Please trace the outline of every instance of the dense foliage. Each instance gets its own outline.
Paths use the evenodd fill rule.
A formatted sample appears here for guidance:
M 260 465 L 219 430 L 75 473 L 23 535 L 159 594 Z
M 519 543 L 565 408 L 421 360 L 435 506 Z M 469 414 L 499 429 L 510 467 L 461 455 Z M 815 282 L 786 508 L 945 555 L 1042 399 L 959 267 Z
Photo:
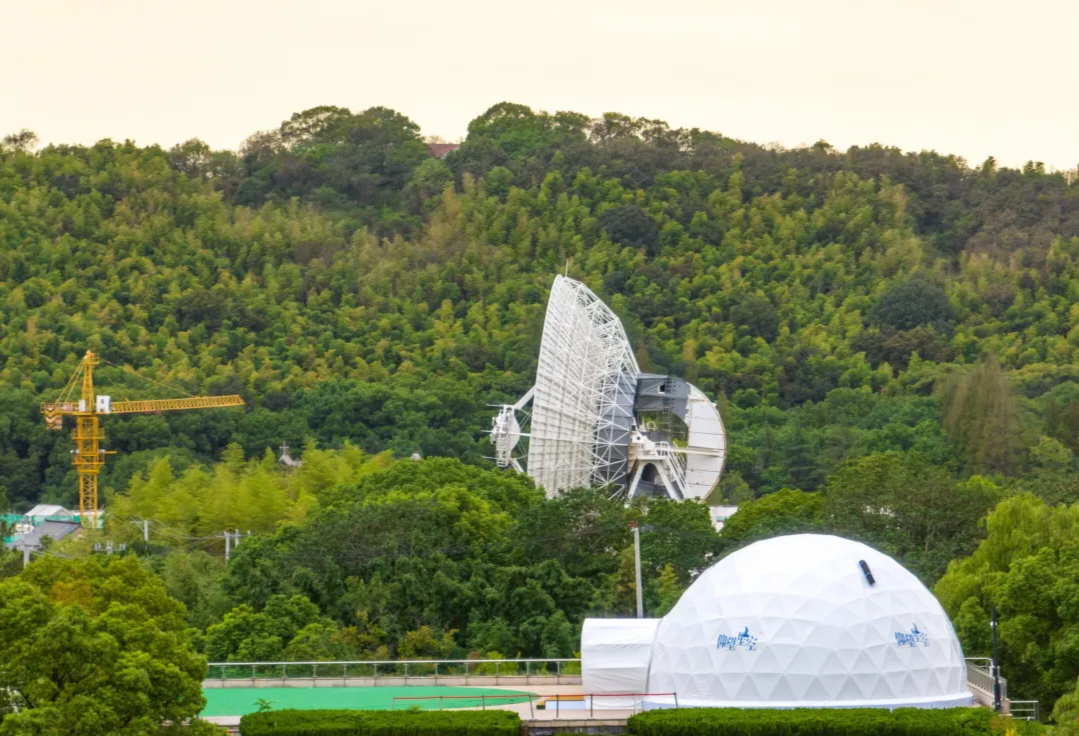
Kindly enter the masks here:
M 782 534 L 801 533 L 832 533 L 861 540 L 899 559 L 928 584 L 943 574 L 950 560 L 973 551 L 981 536 L 979 522 L 1001 496 L 1002 489 L 978 475 L 962 482 L 918 452 L 905 453 L 892 452 L 867 455 L 844 463 L 819 491 L 811 493 L 786 489 L 743 504 L 724 526 L 722 540 L 726 549 Z
M 518 736 L 521 728 L 520 719 L 516 713 L 505 711 L 416 712 L 410 711 L 387 712 L 335 710 L 282 710 L 248 714 L 241 719 L 240 729 L 245 736 Z
M 1074 688 L 1079 671 L 1076 658 L 1076 644 L 1079 634 L 1079 504 L 1051 506 L 1031 494 L 1010 497 L 998 505 L 986 520 L 987 537 L 970 556 L 953 563 L 934 590 L 952 618 L 968 657 L 991 655 L 990 610 L 995 606 L 1000 617 L 999 635 L 1002 666 L 1009 679 L 1009 695 L 1035 698 L 1048 705 Z
M 474 653 L 511 656 L 572 657 L 579 648 L 579 626 L 587 614 L 630 614 L 634 606 L 632 547 L 629 524 L 646 510 L 640 503 L 630 509 L 601 492 L 579 490 L 550 501 L 526 478 L 483 470 L 444 458 L 401 462 L 336 490 L 337 498 L 302 523 L 286 526 L 276 533 L 243 541 L 229 566 L 224 585 L 234 599 L 251 607 L 234 611 L 207 631 L 207 653 L 216 660 L 274 659 L 308 652 L 321 658 L 384 659 L 392 654 L 408 658 L 452 658 Z M 679 592 L 717 549 L 718 539 L 703 505 L 656 501 L 646 506 L 652 530 L 644 536 L 642 556 L 648 579 L 646 598 L 650 611 L 663 605 L 664 583 Z M 296 606 L 309 600 L 310 611 L 300 614 Z M 342 628 L 319 620 L 320 611 Z M 274 613 L 288 608 L 298 611 L 294 616 Z M 289 634 L 269 634 L 274 625 Z
M 1014 731 L 1016 726 L 1009 728 L 991 710 L 983 708 L 959 708 L 936 710 L 904 708 L 889 711 L 885 709 L 793 709 L 789 710 L 684 708 L 654 710 L 632 716 L 628 722 L 629 733 L 639 736 L 983 736 Z
M 202 724 L 182 726 L 205 706 L 200 684 L 206 673 L 206 660 L 195 652 L 185 629 L 183 606 L 169 597 L 159 580 L 142 568 L 134 558 L 104 561 L 97 557 L 73 562 L 49 557 L 30 566 L 19 577 L 0 581 L 0 724 L 2 736 L 25 734 L 95 736 L 106 733 L 121 736 L 147 736 L 167 733 L 204 734 L 218 731 Z
M 837 152 L 826 144 L 786 151 L 612 114 L 596 120 L 572 113 L 546 114 L 501 103 L 474 120 L 462 147 L 442 160 L 429 157 L 415 125 L 395 111 L 316 107 L 250 139 L 238 153 L 211 151 L 195 140 L 169 150 L 103 141 L 91 147 L 51 146 L 35 153 L 14 137 L 0 156 L 0 355 L 0 471 L 12 502 L 22 509 L 40 497 L 71 503 L 74 491 L 66 434 L 45 432 L 35 407 L 60 389 L 87 347 L 102 353 L 101 391 L 133 398 L 169 393 L 115 365 L 186 392 L 242 392 L 249 410 L 115 418 L 109 424 L 110 444 L 124 455 L 164 452 L 180 460 L 212 460 L 233 440 L 249 455 L 311 436 L 327 447 L 350 440 L 366 451 L 423 452 L 480 462 L 489 402 L 520 394 L 531 382 L 547 286 L 566 263 L 622 315 L 644 367 L 681 373 L 721 399 L 733 438 L 726 492 L 757 495 L 790 486 L 812 491 L 845 459 L 875 451 L 915 449 L 958 469 L 1022 476 L 1074 470 L 1079 404 L 1074 364 L 1079 313 L 1072 308 L 1079 258 L 1079 188 L 1033 163 L 1020 172 L 931 153 L 907 154 L 880 145 Z M 944 424 L 934 390 L 993 352 L 1015 396 L 1008 447 L 987 455 L 988 432 L 971 431 L 979 409 L 1010 398 L 964 394 Z M 104 484 L 123 491 L 132 469 L 115 463 Z
M 203 393 L 241 393 L 245 409 L 107 418 L 109 460 L 101 480 L 112 514 L 106 536 L 140 556 L 187 611 L 199 648 L 225 658 L 572 654 L 584 615 L 633 611 L 633 565 L 627 525 L 647 513 L 645 602 L 649 613 L 667 611 L 695 572 L 729 549 L 784 531 L 833 531 L 864 540 L 899 558 L 930 584 L 959 556 L 937 588 L 971 653 L 984 651 L 985 615 L 997 604 L 1012 692 L 1052 700 L 1075 686 L 1065 521 L 1079 498 L 1079 184 L 1034 162 L 1019 170 L 875 145 L 836 151 L 825 142 L 788 151 L 623 115 L 548 114 L 503 102 L 474 119 L 462 147 L 442 159 L 430 156 L 416 125 L 395 110 L 318 107 L 251 137 L 238 152 L 213 151 L 196 139 L 167 150 L 111 141 L 34 150 L 32 133 L 9 136 L 0 147 L 0 493 L 18 511 L 40 500 L 75 503 L 70 435 L 45 429 L 37 406 L 61 391 L 87 348 L 102 354 L 98 392 L 132 399 Z M 744 504 L 718 539 L 702 505 L 645 502 L 628 509 L 601 491 L 582 489 L 549 501 L 526 480 L 483 468 L 491 404 L 521 395 L 532 383 L 547 291 L 556 271 L 587 282 L 623 320 L 642 368 L 680 374 L 716 398 L 730 435 L 725 477 L 712 499 Z M 305 465 L 286 472 L 266 452 L 289 441 Z M 1034 537 L 1008 529 L 1015 508 L 1037 521 Z M 243 537 L 227 567 L 221 558 L 226 528 Z M 64 546 L 64 554 L 90 554 L 93 534 Z M 450 458 L 392 462 L 385 453 Z

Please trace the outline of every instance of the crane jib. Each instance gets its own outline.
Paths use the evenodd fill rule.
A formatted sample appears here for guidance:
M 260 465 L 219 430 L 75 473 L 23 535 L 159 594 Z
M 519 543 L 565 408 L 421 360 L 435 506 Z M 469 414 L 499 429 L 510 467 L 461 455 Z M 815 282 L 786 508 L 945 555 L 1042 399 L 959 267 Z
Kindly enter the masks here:
M 76 416 L 76 427 L 72 434 L 75 446 L 71 457 L 79 477 L 80 520 L 83 526 L 97 528 L 98 503 L 97 480 L 106 455 L 111 453 L 98 446 L 105 438 L 104 432 L 98 425 L 98 417 L 102 415 L 232 407 L 245 404 L 240 395 L 190 397 L 175 399 L 124 401 L 112 402 L 108 395 L 95 395 L 92 377 L 93 367 L 101 359 L 89 350 L 63 392 L 60 401 L 43 403 L 41 408 L 48 429 L 61 430 L 64 416 Z M 81 373 L 81 397 L 77 400 L 67 398 Z

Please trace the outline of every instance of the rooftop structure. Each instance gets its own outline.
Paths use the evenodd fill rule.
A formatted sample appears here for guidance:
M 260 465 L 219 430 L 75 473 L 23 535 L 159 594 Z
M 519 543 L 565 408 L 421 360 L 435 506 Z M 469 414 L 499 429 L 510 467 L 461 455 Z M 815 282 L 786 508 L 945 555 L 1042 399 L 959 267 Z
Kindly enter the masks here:
M 437 158 L 443 158 L 450 153 L 460 148 L 460 143 L 428 143 L 428 150 L 431 155 Z
M 24 515 L 30 519 L 61 518 L 75 518 L 78 514 L 59 505 L 49 504 L 38 504 Z
M 54 540 L 58 540 L 68 536 L 79 530 L 81 525 L 77 522 L 55 521 L 45 521 L 20 534 L 4 546 L 10 549 L 38 551 L 44 548 L 42 540 L 46 536 Z

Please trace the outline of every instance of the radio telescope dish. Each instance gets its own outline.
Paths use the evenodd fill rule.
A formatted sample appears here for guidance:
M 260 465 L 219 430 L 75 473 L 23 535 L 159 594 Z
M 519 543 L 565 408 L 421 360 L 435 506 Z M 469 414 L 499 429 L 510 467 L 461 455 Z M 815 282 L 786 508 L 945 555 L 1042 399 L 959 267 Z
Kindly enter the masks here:
M 726 443 L 724 427 L 716 407 L 701 390 L 676 377 L 641 373 L 620 320 L 596 295 L 581 283 L 560 275 L 555 277 L 547 307 L 535 384 L 518 402 L 501 406 L 493 421 L 491 435 L 497 465 L 527 473 L 551 495 L 579 486 L 605 486 L 628 496 L 665 494 L 673 499 L 703 498 L 712 491 L 722 472 Z M 528 433 L 523 430 L 516 414 L 532 404 Z M 527 459 L 514 454 L 522 438 L 528 438 Z

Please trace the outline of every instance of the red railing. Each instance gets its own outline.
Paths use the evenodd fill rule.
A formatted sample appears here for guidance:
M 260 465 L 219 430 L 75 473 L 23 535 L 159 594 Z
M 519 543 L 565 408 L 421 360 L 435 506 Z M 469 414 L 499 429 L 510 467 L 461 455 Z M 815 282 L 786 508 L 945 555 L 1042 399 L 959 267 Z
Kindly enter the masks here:
M 445 700 L 480 700 L 482 710 L 486 710 L 487 700 L 523 699 L 527 697 L 532 718 L 536 718 L 533 699 L 540 699 L 544 701 L 553 701 L 555 705 L 556 719 L 560 717 L 560 704 L 564 699 L 568 702 L 588 701 L 589 709 L 589 718 L 593 718 L 595 698 L 633 698 L 634 702 L 632 710 L 636 711 L 639 699 L 647 697 L 671 697 L 676 708 L 678 707 L 677 693 L 614 693 L 537 695 L 530 693 L 499 695 L 446 695 L 424 696 L 395 696 L 391 702 L 391 710 L 395 710 L 398 701 L 420 701 L 439 700 L 439 710 L 443 709 Z

